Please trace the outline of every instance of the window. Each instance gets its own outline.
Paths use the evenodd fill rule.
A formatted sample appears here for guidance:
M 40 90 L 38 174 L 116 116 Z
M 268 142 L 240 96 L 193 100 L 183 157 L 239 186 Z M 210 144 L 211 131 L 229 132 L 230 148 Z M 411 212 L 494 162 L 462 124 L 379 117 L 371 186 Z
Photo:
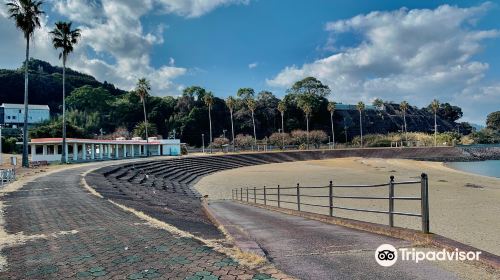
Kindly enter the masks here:
M 11 119 L 11 116 L 7 116 L 7 119 Z
M 21 109 L 19 109 L 19 113 L 21 113 Z
M 12 120 L 13 118 L 15 121 L 16 117 L 17 116 L 12 116 Z

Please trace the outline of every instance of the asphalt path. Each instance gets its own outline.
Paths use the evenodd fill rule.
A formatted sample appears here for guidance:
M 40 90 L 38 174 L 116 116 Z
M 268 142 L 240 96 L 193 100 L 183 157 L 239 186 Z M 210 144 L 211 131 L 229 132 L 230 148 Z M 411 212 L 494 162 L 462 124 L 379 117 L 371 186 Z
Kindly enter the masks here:
M 242 232 L 241 236 L 246 236 L 257 243 L 264 251 L 269 259 L 280 269 L 288 274 L 301 279 L 462 279 L 464 274 L 463 263 L 459 265 L 461 268 L 458 272 L 448 266 L 428 261 L 419 263 L 398 261 L 392 267 L 382 267 L 375 261 L 375 249 L 382 244 L 390 244 L 398 248 L 412 247 L 411 242 L 329 224 L 228 201 L 210 202 L 210 207 L 219 219 L 228 227 L 237 228 Z M 497 276 L 486 274 L 493 279 Z

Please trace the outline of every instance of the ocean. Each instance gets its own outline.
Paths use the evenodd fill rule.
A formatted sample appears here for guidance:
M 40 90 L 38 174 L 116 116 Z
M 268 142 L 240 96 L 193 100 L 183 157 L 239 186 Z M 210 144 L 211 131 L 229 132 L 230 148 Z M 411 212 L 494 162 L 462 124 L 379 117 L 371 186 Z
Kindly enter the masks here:
M 452 168 L 463 171 L 477 174 L 487 176 L 495 177 L 500 178 L 500 160 L 487 160 L 483 161 L 459 162 L 450 162 L 445 164 Z

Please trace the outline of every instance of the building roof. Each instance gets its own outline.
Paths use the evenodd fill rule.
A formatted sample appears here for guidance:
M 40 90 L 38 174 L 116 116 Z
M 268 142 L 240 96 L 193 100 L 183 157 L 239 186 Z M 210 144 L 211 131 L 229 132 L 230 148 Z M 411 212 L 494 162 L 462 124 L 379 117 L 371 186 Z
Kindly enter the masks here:
M 2 105 L 0 105 L 0 107 L 12 109 L 24 109 L 24 104 L 16 104 L 2 103 Z M 47 105 L 41 105 L 29 104 L 28 107 L 28 109 L 35 109 L 46 110 L 50 110 L 49 106 Z
M 67 144 L 74 143 L 99 144 L 146 144 L 146 140 L 117 140 L 95 139 L 90 139 L 70 138 L 66 138 Z M 28 144 L 62 144 L 62 138 L 33 138 Z M 149 141 L 148 144 L 153 145 L 161 144 L 160 141 Z

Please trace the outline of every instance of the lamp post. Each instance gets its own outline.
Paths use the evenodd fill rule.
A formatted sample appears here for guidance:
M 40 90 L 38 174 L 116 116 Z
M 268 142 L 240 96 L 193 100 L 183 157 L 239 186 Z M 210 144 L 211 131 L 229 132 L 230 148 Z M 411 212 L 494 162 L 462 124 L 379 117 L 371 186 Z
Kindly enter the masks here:
M 204 137 L 204 134 L 202 134 L 202 152 L 205 153 Z

